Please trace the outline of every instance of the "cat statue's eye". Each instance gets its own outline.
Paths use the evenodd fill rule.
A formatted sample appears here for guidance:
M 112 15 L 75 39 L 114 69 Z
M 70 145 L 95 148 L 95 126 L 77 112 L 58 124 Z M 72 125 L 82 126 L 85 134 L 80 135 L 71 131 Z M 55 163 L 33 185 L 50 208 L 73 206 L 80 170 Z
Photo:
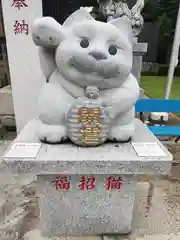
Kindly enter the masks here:
M 89 44 L 89 40 L 84 38 L 84 39 L 81 40 L 80 45 L 82 48 L 88 48 Z
M 110 55 L 116 55 L 117 51 L 117 47 L 112 45 L 112 46 L 109 47 L 108 51 Z

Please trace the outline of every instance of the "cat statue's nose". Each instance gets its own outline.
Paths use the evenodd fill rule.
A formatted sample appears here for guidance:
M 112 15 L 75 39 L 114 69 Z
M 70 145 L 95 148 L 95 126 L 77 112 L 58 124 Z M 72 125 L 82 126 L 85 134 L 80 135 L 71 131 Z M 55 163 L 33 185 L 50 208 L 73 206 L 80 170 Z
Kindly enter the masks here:
M 93 51 L 88 54 L 90 55 L 96 59 L 97 60 L 103 60 L 107 59 L 107 56 L 101 52 L 97 51 Z

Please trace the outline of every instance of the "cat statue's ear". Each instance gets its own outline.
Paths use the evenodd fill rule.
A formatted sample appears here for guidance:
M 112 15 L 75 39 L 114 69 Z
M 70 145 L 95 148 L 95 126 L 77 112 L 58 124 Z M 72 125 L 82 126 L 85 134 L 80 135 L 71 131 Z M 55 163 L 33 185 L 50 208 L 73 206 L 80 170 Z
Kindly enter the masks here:
M 67 18 L 63 24 L 63 27 L 70 27 L 70 26 L 85 20 L 96 20 L 84 9 L 82 8 L 78 10 L 73 13 Z
M 120 32 L 121 30 L 121 32 L 131 43 L 133 40 L 133 36 L 132 25 L 131 21 L 128 17 L 124 16 L 123 17 L 117 18 L 110 21 L 108 23 L 113 25 L 119 29 Z
M 43 17 L 38 19 L 37 19 L 33 22 L 32 27 L 32 37 L 34 42 L 37 46 L 46 47 L 57 47 L 60 43 L 65 37 L 65 31 L 62 27 L 56 20 L 51 17 Z

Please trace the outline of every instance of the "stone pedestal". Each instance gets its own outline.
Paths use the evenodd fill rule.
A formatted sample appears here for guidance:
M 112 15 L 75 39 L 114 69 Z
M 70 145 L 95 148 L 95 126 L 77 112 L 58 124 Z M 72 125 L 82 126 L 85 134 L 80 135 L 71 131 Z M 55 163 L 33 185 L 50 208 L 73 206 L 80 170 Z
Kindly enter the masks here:
M 133 209 L 135 197 L 136 184 L 137 184 L 135 177 L 118 174 L 119 175 L 110 174 L 112 178 L 116 179 L 120 176 L 122 176 L 122 184 L 120 189 L 116 189 L 106 190 L 107 178 L 109 175 L 99 174 L 92 174 L 86 173 L 86 178 L 95 177 L 95 189 L 81 190 L 79 187 L 83 175 L 70 175 L 70 179 L 71 185 L 70 190 L 56 190 L 55 185 L 53 188 L 53 183 L 58 175 L 39 175 L 38 180 L 41 195 L 40 199 L 41 219 L 42 220 L 41 225 L 42 231 L 45 236 L 62 235 L 80 236 L 85 235 L 96 235 L 120 233 L 128 233 L 132 231 L 131 226 Z
M 132 228 L 133 212 L 135 197 L 136 186 L 137 182 L 136 177 L 141 174 L 165 175 L 169 173 L 171 165 L 172 156 L 162 144 L 149 131 L 138 119 L 135 119 L 136 132 L 132 140 L 134 142 L 157 142 L 164 152 L 166 153 L 164 157 L 139 157 L 136 153 L 131 143 L 120 144 L 118 143 L 107 143 L 101 146 L 92 148 L 82 148 L 69 143 L 57 145 L 50 145 L 42 144 L 41 148 L 36 158 L 32 159 L 26 158 L 21 159 L 5 158 L 5 162 L 9 168 L 14 173 L 32 173 L 38 175 L 38 184 L 40 201 L 41 219 L 41 227 L 43 236 L 77 236 L 90 235 L 123 234 L 131 232 Z M 15 142 L 29 142 L 33 143 L 38 142 L 34 134 L 36 126 L 36 120 L 32 120 L 24 129 L 17 138 Z M 108 186 L 108 177 L 111 177 L 111 187 Z M 58 181 L 56 179 L 64 179 L 64 182 Z M 84 179 L 86 184 L 82 185 Z

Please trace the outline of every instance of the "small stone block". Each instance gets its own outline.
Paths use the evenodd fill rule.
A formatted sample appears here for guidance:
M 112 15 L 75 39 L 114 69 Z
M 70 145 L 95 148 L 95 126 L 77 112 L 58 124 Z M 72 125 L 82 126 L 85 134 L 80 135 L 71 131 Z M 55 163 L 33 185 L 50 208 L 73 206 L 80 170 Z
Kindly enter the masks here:
M 80 189 L 82 177 L 88 178 L 88 176 L 73 175 L 69 176 L 70 182 L 70 187 L 68 190 L 64 189 L 60 189 L 59 183 L 55 181 L 57 175 L 42 175 L 38 177 L 38 183 L 40 194 L 41 224 L 43 236 L 56 236 L 60 235 L 67 236 L 102 235 L 116 233 L 116 234 L 123 233 L 127 233 L 131 232 L 132 215 L 135 197 L 135 193 L 137 181 L 133 176 L 122 176 L 122 184 L 120 188 L 106 189 L 106 186 L 108 175 L 93 175 L 95 180 L 94 184 L 95 188 L 91 189 L 86 189 L 86 184 L 84 189 Z M 111 176 L 111 178 L 118 179 L 119 176 Z

